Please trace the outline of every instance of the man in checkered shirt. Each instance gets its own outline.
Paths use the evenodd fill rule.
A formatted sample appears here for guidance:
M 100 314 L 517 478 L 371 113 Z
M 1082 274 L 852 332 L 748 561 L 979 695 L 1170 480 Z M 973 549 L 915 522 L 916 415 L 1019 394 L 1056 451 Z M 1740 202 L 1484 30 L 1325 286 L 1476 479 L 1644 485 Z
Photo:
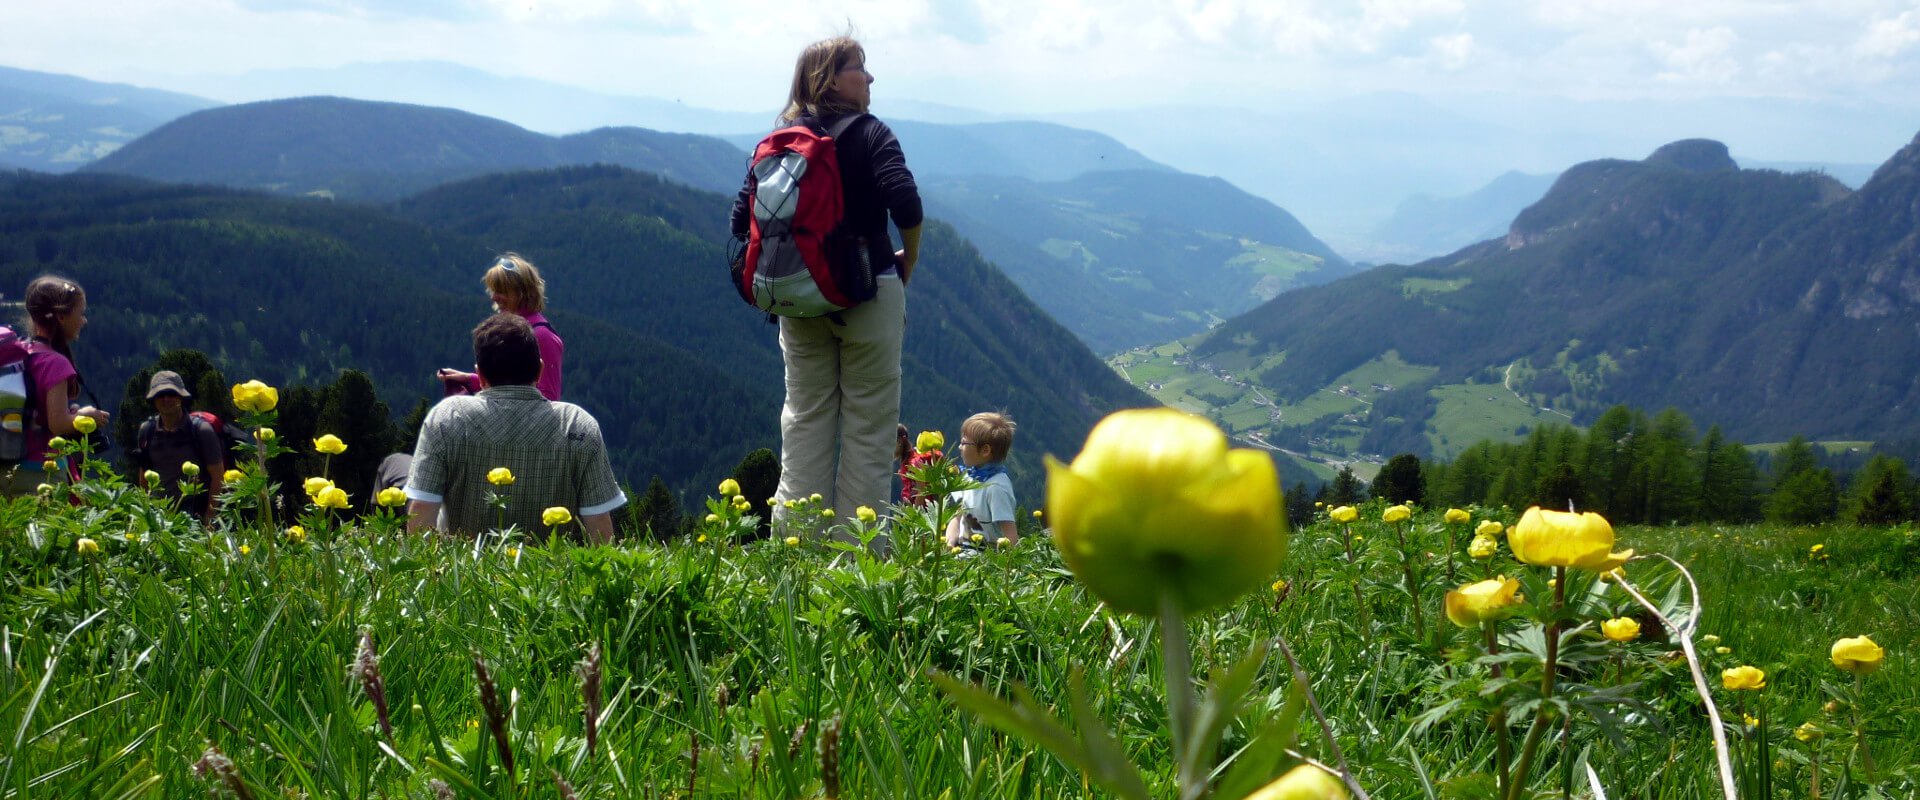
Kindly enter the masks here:
M 511 313 L 497 313 L 473 329 L 476 366 L 483 388 L 477 395 L 446 397 L 432 409 L 423 423 L 406 487 L 409 504 L 409 532 L 438 529 L 467 535 L 516 525 L 523 533 L 544 534 L 543 510 L 556 506 L 568 509 L 594 541 L 610 541 L 614 532 L 610 513 L 628 501 L 611 470 L 597 421 L 575 404 L 547 400 L 533 385 L 542 370 L 538 342 L 527 320 Z M 512 473 L 513 483 L 493 486 L 487 478 L 490 471 L 503 467 Z M 490 491 L 507 497 L 504 515 L 487 502 Z

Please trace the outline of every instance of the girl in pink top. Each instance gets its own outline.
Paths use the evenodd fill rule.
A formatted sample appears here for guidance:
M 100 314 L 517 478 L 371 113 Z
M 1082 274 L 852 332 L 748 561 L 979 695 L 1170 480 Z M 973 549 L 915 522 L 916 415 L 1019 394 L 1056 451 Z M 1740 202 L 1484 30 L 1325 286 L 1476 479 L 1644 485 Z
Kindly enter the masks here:
M 26 452 L 9 492 L 15 494 L 31 490 L 36 484 L 69 480 L 76 466 L 62 463 L 60 472 L 46 474 L 42 463 L 53 456 L 49 443 L 53 436 L 74 436 L 77 432 L 73 422 L 78 417 L 91 417 L 104 426 L 111 415 L 91 405 L 79 405 L 74 401 L 81 388 L 70 347 L 88 321 L 86 294 L 76 281 L 48 274 L 30 282 L 23 296 L 32 342 L 27 369 L 36 397 L 33 423 L 28 432 Z
M 535 386 L 549 401 L 561 400 L 564 342 L 554 331 L 543 314 L 545 303 L 545 284 L 535 265 L 517 254 L 510 252 L 500 256 L 482 278 L 496 310 L 521 315 L 533 328 L 540 351 L 543 367 Z M 438 371 L 438 377 L 447 384 L 450 394 L 479 392 L 482 388 L 477 374 L 444 368 Z

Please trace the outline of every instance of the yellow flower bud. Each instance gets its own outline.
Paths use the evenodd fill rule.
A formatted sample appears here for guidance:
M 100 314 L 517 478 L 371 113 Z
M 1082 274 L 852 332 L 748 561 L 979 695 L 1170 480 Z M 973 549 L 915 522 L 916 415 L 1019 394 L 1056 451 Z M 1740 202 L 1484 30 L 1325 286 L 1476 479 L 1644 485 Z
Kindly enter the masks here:
M 1410 518 L 1411 514 L 1411 510 L 1409 506 L 1402 504 L 1389 507 L 1383 511 L 1382 521 L 1389 523 L 1394 523 L 1404 521 Z
M 242 481 L 245 477 L 244 473 L 236 469 L 230 469 L 223 472 L 222 479 L 224 483 L 231 484 Z
M 856 510 L 855 516 L 860 522 L 871 525 L 877 522 L 878 517 L 876 511 L 872 508 L 868 506 L 859 506 Z
M 1520 581 L 1502 576 L 1496 578 L 1465 585 L 1456 590 L 1448 591 L 1444 597 L 1445 613 L 1450 621 L 1462 628 L 1478 628 L 1484 622 L 1501 620 L 1511 616 L 1525 600 L 1519 593 Z
M 818 493 L 814 493 L 807 499 L 816 504 L 823 502 L 823 497 Z
M 62 450 L 71 444 L 70 440 L 56 435 L 49 440 L 49 447 L 55 450 Z
M 1813 721 L 1807 721 L 1793 731 L 1793 735 L 1798 741 L 1810 743 L 1824 737 L 1824 732 Z
M 243 556 L 250 554 L 251 550 L 250 545 L 243 544 L 238 547 L 238 553 Z
M 519 552 L 519 548 L 515 546 L 508 546 L 504 548 L 503 553 L 508 560 L 517 559 Z
M 78 554 L 84 557 L 97 555 L 101 549 L 98 544 L 94 539 L 82 537 L 76 541 L 76 550 Z
M 795 536 L 788 536 L 784 541 L 785 544 L 790 547 L 797 547 L 800 543 L 799 537 Z
M 1701 637 L 1701 642 L 1705 644 L 1715 644 L 1721 641 L 1721 637 L 1714 634 L 1706 634 Z
M 261 427 L 255 431 L 255 438 L 263 443 L 277 439 L 277 434 L 272 428 L 266 427 Z
M 92 434 L 97 430 L 98 424 L 97 420 L 89 416 L 77 416 L 72 419 L 72 424 L 75 430 L 82 434 Z
M 407 504 L 407 497 L 405 491 L 397 487 L 389 487 L 380 490 L 376 495 L 376 504 L 385 507 L 398 507 Z
M 311 497 L 317 496 L 319 492 L 334 485 L 332 481 L 322 477 L 313 477 L 306 479 L 303 483 L 303 487 L 306 493 Z
M 556 506 L 545 509 L 542 513 L 542 523 L 549 527 L 561 526 L 571 523 L 573 519 L 571 512 L 565 507 Z
M 1456 508 L 1449 508 L 1444 514 L 1443 520 L 1448 524 L 1463 524 L 1471 520 L 1471 514 L 1464 510 Z
M 325 434 L 313 440 L 313 446 L 316 452 L 329 455 L 337 455 L 345 452 L 347 446 L 340 438 L 333 434 Z
M 511 485 L 515 482 L 515 478 L 511 470 L 505 467 L 497 467 L 490 470 L 486 475 L 488 482 L 496 486 L 504 486 Z
M 50 473 L 58 472 L 60 468 L 58 461 L 52 459 L 43 460 L 43 471 Z
M 1475 536 L 1468 546 L 1468 555 L 1475 559 L 1482 559 L 1489 558 L 1497 554 L 1499 550 L 1498 540 L 1484 536 Z
M 704 543 L 708 541 L 708 536 L 705 534 L 700 534 L 695 542 L 700 543 Z
M 739 484 L 734 478 L 727 478 L 722 481 L 717 488 L 722 498 L 731 498 L 740 495 L 741 491 Z
M 314 496 L 315 504 L 321 508 L 336 509 L 345 509 L 348 505 L 348 496 L 346 492 L 338 487 L 329 485 Z
M 285 532 L 285 536 L 289 542 L 296 545 L 304 543 L 307 537 L 307 534 L 303 527 L 299 525 L 288 526 Z
M 985 541 L 985 536 L 979 533 L 971 534 L 971 541 L 977 544 Z
M 1830 658 L 1835 667 L 1850 674 L 1862 675 L 1872 673 L 1878 670 L 1884 657 L 1884 650 L 1867 636 L 1840 639 L 1831 647 Z
M 201 467 L 193 461 L 184 461 L 181 465 L 181 471 L 183 476 L 191 478 L 198 477 L 201 473 Z
M 716 514 L 710 513 L 705 516 L 705 522 L 710 524 L 720 522 L 720 517 Z
M 1357 509 L 1349 505 L 1338 506 L 1329 511 L 1329 516 L 1333 521 L 1343 523 L 1349 523 L 1357 519 L 1358 514 Z
M 942 432 L 929 430 L 920 432 L 916 439 L 916 451 L 920 453 L 930 453 L 944 450 L 945 441 Z
M 1347 800 L 1349 794 L 1340 779 L 1314 766 L 1305 764 L 1295 767 L 1278 779 L 1247 796 L 1244 800 Z
M 1608 639 L 1615 642 L 1629 642 L 1637 639 L 1641 631 L 1641 626 L 1635 619 L 1624 617 L 1618 617 L 1602 622 L 1601 629 L 1604 636 Z
M 1040 519 L 1043 518 L 1043 511 L 1040 509 L 1036 509 L 1032 512 L 1031 516 L 1036 519 Z
M 1013 546 L 1015 540 L 1004 537 L 996 540 L 996 545 L 1002 548 L 1007 548 Z
M 1504 531 L 1504 526 L 1500 522 L 1492 520 L 1483 520 L 1476 528 L 1474 533 L 1478 536 L 1482 536 L 1493 537 L 1501 535 Z
M 1764 671 L 1749 665 L 1745 665 L 1724 670 L 1722 676 L 1724 689 L 1739 691 L 1750 691 L 1765 688 L 1766 684 L 1766 675 Z
M 1714 649 L 1715 654 L 1726 655 L 1731 654 L 1732 651 L 1730 647 L 1724 646 L 1719 646 Z
M 820 516 L 825 519 L 833 519 L 835 516 L 835 512 L 831 509 L 822 509 L 820 512 Z
M 276 389 L 258 380 L 251 380 L 243 384 L 233 385 L 231 393 L 234 406 L 242 410 L 257 413 L 262 413 L 273 410 L 277 405 L 278 396 Z
M 1592 512 L 1575 513 L 1544 510 L 1536 506 L 1528 509 L 1509 534 L 1508 541 L 1515 558 L 1522 562 L 1538 566 L 1568 567 L 1603 572 L 1614 570 L 1632 556 L 1633 550 L 1613 554 L 1614 532 L 1607 520 Z
M 147 486 L 151 489 L 158 488 L 161 478 L 158 472 L 153 470 L 148 470 L 143 473 L 143 477 Z
M 1225 435 L 1208 420 L 1167 408 L 1124 410 L 1105 417 L 1090 433 L 1082 451 L 1070 465 L 1048 456 L 1047 506 L 1062 557 L 1075 574 L 1096 595 L 1118 610 L 1145 615 L 1157 614 L 1163 592 L 1174 598 L 1182 612 L 1191 613 L 1220 605 L 1268 581 L 1285 556 L 1287 531 L 1278 479 L 1271 456 L 1253 449 L 1229 450 Z

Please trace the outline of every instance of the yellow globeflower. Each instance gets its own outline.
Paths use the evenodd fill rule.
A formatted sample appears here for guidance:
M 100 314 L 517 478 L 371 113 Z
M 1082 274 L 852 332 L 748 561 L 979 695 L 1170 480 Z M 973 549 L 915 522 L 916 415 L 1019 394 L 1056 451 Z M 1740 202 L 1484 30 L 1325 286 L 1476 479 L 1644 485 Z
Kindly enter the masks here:
M 332 481 L 322 477 L 312 477 L 304 480 L 303 487 L 306 493 L 311 497 L 317 496 L 319 492 L 334 485 Z
M 1637 639 L 1640 634 L 1641 626 L 1634 618 L 1620 617 L 1604 621 L 1601 625 L 1602 632 L 1607 639 L 1616 642 L 1628 642 Z
M 1544 510 L 1536 506 L 1529 508 L 1509 533 L 1508 541 L 1515 558 L 1522 562 L 1538 566 L 1568 567 L 1603 572 L 1617 568 L 1634 554 L 1632 549 L 1613 554 L 1614 533 L 1609 523 L 1599 515 L 1591 512 L 1577 513 Z
M 741 491 L 739 483 L 734 478 L 727 478 L 722 481 L 717 488 L 722 498 L 731 498 L 740 495 Z
M 1497 554 L 1499 550 L 1499 545 L 1497 540 L 1490 537 L 1476 535 L 1469 544 L 1467 551 L 1469 556 L 1475 559 L 1482 559 L 1489 558 Z
M 143 474 L 146 483 L 149 488 L 157 488 L 161 478 L 158 472 L 153 470 L 146 470 Z
M 876 511 L 872 508 L 868 506 L 859 506 L 856 510 L 856 518 L 861 522 L 867 524 L 874 524 L 878 519 Z
M 1475 535 L 1480 536 L 1494 537 L 1501 535 L 1504 531 L 1504 527 L 1502 523 L 1492 520 L 1484 520 L 1475 528 Z
M 823 502 L 823 498 L 821 494 L 817 493 L 814 493 L 807 499 L 816 504 Z
M 78 554 L 84 557 L 97 555 L 101 549 L 98 544 L 94 539 L 82 537 L 76 541 L 76 550 Z
M 97 420 L 89 416 L 77 416 L 72 419 L 72 425 L 76 431 L 82 434 L 92 434 L 97 430 L 98 424 Z
M 236 469 L 230 469 L 223 472 L 222 479 L 224 483 L 231 484 L 242 481 L 245 477 L 244 473 Z
M 316 452 L 329 455 L 338 455 L 345 452 L 347 446 L 340 438 L 333 434 L 325 434 L 313 440 L 313 446 Z
M 1355 507 L 1348 505 L 1342 505 L 1334 508 L 1329 511 L 1329 516 L 1333 521 L 1343 523 L 1349 523 L 1357 519 L 1358 513 Z
M 293 544 L 300 544 L 306 542 L 307 534 L 303 527 L 299 525 L 294 525 L 287 528 L 285 534 L 288 541 Z
M 705 523 L 719 523 L 720 517 L 716 514 L 710 513 L 705 516 Z
M 406 504 L 407 498 L 404 490 L 397 487 L 389 487 L 380 490 L 376 496 L 376 503 L 381 506 L 388 507 L 398 507 Z
M 42 462 L 43 471 L 51 473 L 60 471 L 59 463 L 56 460 L 48 459 Z
M 550 527 L 561 526 L 572 522 L 573 518 L 571 512 L 565 507 L 556 506 L 545 509 L 542 513 L 542 524 Z
M 278 397 L 276 389 L 258 380 L 251 380 L 243 384 L 237 384 L 232 387 L 232 399 L 235 406 L 244 411 L 259 413 L 273 410 L 277 405 Z
M 1736 691 L 1749 691 L 1763 689 L 1766 685 L 1766 673 L 1761 669 L 1748 665 L 1723 670 L 1723 688 Z
M 1836 641 L 1831 650 L 1830 657 L 1833 665 L 1846 673 L 1860 675 L 1869 674 L 1878 670 L 1884 657 L 1884 650 L 1867 636 L 1863 635 L 1858 637 L 1844 638 Z
M 1463 524 L 1471 520 L 1471 514 L 1464 510 L 1456 508 L 1449 508 L 1444 514 L 1443 520 L 1448 524 Z
M 1031 516 L 1036 519 L 1040 519 L 1043 518 L 1043 510 L 1039 509 L 1032 510 Z
M 267 442 L 277 439 L 277 433 L 271 428 L 267 427 L 263 427 L 256 430 L 255 437 L 259 442 Z
M 48 443 L 50 448 L 57 450 L 62 450 L 72 443 L 64 437 L 55 436 L 50 439 Z
M 800 543 L 799 537 L 795 536 L 788 536 L 784 541 L 785 544 L 790 547 L 797 547 Z
M 835 517 L 835 512 L 831 509 L 823 509 L 819 512 L 821 517 L 827 519 L 831 519 Z
M 1349 794 L 1340 779 L 1314 766 L 1303 764 L 1294 768 L 1278 779 L 1247 796 L 1244 800 L 1347 800 Z
M 1444 598 L 1445 612 L 1450 621 L 1463 628 L 1478 628 L 1483 622 L 1504 619 L 1516 612 L 1525 599 L 1519 592 L 1519 580 L 1502 577 L 1496 578 L 1465 585 L 1456 590 L 1448 591 Z
M 1811 721 L 1807 721 L 1793 731 L 1793 735 L 1800 742 L 1813 742 L 1823 737 L 1824 733 L 1817 724 Z
M 1384 522 L 1391 523 L 1400 522 L 1409 519 L 1411 515 L 1411 511 L 1410 507 L 1404 504 L 1388 507 L 1383 513 L 1382 518 Z
M 183 461 L 180 468 L 183 476 L 191 478 L 199 476 L 202 471 L 201 467 L 196 463 L 191 461 Z
M 314 497 L 315 504 L 321 508 L 336 509 L 345 509 L 348 505 L 348 496 L 345 491 L 335 486 L 330 485 L 317 493 Z
M 1226 436 L 1208 420 L 1167 408 L 1124 410 L 1105 417 L 1090 433 L 1082 451 L 1070 465 L 1048 456 L 1047 509 L 1062 557 L 1078 578 L 1096 595 L 1118 610 L 1145 615 L 1157 613 L 1163 592 L 1173 597 L 1182 611 L 1190 613 L 1221 605 L 1268 581 L 1285 556 L 1287 531 L 1278 477 L 1271 456 L 1252 449 L 1229 450 Z
M 515 481 L 513 473 L 507 467 L 497 467 L 492 469 L 487 473 L 486 477 L 489 483 L 498 486 L 512 485 Z
M 930 453 L 944 450 L 945 440 L 942 432 L 929 430 L 920 432 L 916 439 L 916 451 L 922 453 Z

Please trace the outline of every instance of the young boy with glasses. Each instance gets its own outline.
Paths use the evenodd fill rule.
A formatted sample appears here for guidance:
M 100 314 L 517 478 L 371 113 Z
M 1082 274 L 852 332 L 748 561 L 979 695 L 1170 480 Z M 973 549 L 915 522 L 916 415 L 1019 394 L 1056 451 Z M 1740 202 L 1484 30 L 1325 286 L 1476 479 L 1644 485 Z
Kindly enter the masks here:
M 963 471 L 980 487 L 957 493 L 956 498 L 962 509 L 946 530 L 945 541 L 951 547 L 973 548 L 1000 540 L 1010 546 L 1018 542 L 1015 492 L 1004 463 L 1012 446 L 1016 425 L 1007 414 L 983 411 L 970 417 L 962 424 L 959 448 Z

